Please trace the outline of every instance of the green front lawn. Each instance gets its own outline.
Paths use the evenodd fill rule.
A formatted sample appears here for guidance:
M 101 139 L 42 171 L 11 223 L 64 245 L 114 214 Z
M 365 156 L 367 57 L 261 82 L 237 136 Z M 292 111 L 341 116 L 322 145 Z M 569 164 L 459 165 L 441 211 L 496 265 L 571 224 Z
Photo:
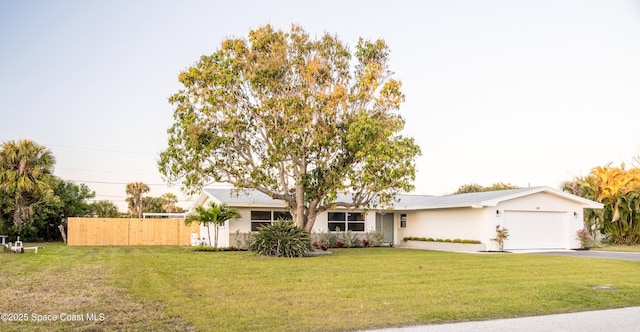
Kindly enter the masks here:
M 607 245 L 600 247 L 596 248 L 592 248 L 591 250 L 602 251 L 626 252 L 640 252 L 640 245 L 634 245 L 630 246 L 626 245 Z
M 17 330 L 64 331 L 72 329 L 89 331 L 124 330 L 273 331 L 336 331 L 533 315 L 640 305 L 640 280 L 632 276 L 640 275 L 640 262 L 517 254 L 463 254 L 392 248 L 336 249 L 333 254 L 299 259 L 281 259 L 257 257 L 247 252 L 194 252 L 189 247 L 69 247 L 54 243 L 36 254 L 0 254 L 0 313 L 27 313 L 30 323 L 0 322 L 0 331 Z M 61 314 L 76 314 L 84 319 L 79 322 L 60 321 Z M 104 321 L 88 321 L 85 313 L 103 314 Z M 57 317 L 57 321 L 34 323 L 32 318 Z M 617 290 L 592 290 L 592 286 L 614 286 Z

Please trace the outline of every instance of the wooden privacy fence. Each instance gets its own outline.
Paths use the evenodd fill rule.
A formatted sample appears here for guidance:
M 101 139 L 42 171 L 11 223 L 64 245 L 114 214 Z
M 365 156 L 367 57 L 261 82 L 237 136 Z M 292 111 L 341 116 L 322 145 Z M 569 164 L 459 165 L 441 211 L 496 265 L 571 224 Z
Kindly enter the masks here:
M 183 219 L 143 219 L 121 218 L 68 218 L 67 242 L 68 246 L 115 246 L 138 245 L 191 245 L 190 234 L 195 233 L 200 234 L 199 222 L 186 227 Z

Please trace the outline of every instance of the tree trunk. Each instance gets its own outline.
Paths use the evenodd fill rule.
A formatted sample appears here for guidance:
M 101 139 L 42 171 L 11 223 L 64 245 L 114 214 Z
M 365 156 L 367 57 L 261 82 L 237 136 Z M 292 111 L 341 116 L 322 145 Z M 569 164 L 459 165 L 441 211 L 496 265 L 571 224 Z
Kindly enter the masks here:
M 218 246 L 218 235 L 219 225 L 217 224 L 215 225 L 214 234 L 214 247 L 217 248 Z
M 207 225 L 208 238 L 209 246 L 212 246 L 211 241 L 211 236 L 209 223 L 205 224 Z
M 312 229 L 314 225 L 317 214 L 317 205 L 319 204 L 319 200 L 318 199 L 314 199 L 314 200 L 310 202 L 308 209 L 308 214 L 306 217 L 305 230 L 310 233 L 312 232 Z
M 295 212 L 296 226 L 301 228 L 305 228 L 307 220 L 305 220 L 304 189 L 304 185 L 299 181 L 296 185 L 296 214 Z

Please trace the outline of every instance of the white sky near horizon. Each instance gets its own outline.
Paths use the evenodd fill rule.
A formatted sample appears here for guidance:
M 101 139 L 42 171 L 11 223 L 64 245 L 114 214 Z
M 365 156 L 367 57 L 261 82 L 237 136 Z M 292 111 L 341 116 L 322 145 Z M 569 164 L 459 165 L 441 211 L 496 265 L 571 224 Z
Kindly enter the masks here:
M 521 186 L 545 185 L 557 188 L 561 182 L 586 173 L 594 166 L 627 161 L 639 152 L 640 133 L 640 1 L 545 0 L 541 1 L 226 1 L 0 1 L 0 142 L 27 138 L 49 148 L 57 159 L 55 174 L 62 178 L 87 184 L 101 200 L 110 200 L 126 211 L 124 184 L 138 180 L 150 184 L 153 197 L 169 191 L 179 194 L 182 206 L 190 207 L 191 198 L 179 193 L 179 186 L 166 186 L 156 166 L 157 154 L 167 147 L 167 130 L 173 121 L 173 109 L 166 99 L 180 88 L 176 76 L 203 55 L 213 53 L 225 37 L 247 37 L 249 30 L 268 23 L 286 31 L 292 23 L 300 24 L 314 37 L 329 31 L 353 48 L 359 37 L 385 40 L 391 49 L 390 67 L 402 82 L 406 100 L 400 111 L 407 121 L 404 134 L 415 138 L 424 153 L 417 161 L 416 193 L 445 195 L 470 182 L 488 185 L 499 181 Z

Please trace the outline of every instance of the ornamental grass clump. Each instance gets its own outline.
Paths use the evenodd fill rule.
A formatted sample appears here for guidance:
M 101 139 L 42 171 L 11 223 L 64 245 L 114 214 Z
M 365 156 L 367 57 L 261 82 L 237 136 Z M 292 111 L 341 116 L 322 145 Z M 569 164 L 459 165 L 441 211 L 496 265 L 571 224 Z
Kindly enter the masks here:
M 259 228 L 259 232 L 255 235 L 249 249 L 260 255 L 275 257 L 303 257 L 307 255 L 311 247 L 311 241 L 309 233 L 305 230 L 297 226 L 291 221 L 278 221 L 273 224 L 264 226 Z

